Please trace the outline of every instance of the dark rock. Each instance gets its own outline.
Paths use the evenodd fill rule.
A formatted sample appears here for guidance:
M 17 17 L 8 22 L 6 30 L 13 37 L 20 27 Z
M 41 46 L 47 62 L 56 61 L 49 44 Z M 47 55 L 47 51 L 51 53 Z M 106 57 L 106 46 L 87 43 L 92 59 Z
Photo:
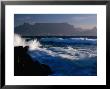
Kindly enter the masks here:
M 27 52 L 28 50 L 28 46 L 27 46 L 23 48 L 24 47 L 20 46 L 18 47 L 14 47 L 14 75 L 17 76 L 46 76 L 51 74 L 52 72 L 52 71 L 48 65 L 42 64 L 40 62 L 36 61 L 34 62 L 31 57 Z

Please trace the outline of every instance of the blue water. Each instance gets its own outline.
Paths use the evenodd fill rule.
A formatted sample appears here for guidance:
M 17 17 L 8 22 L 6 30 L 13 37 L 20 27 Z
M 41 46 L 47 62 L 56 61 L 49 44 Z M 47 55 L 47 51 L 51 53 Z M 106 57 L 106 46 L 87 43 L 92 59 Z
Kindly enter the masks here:
M 72 38 L 51 37 L 53 38 L 47 37 L 42 37 L 44 38 L 40 38 L 39 41 L 41 45 L 37 49 L 33 50 L 29 50 L 28 54 L 29 53 L 35 62 L 35 59 L 41 63 L 47 64 L 52 70 L 53 72 L 54 73 L 48 76 L 96 76 L 97 74 L 97 39 L 95 38 L 84 38 L 80 37 L 76 38 L 70 37 Z M 36 39 L 35 37 L 34 39 Z

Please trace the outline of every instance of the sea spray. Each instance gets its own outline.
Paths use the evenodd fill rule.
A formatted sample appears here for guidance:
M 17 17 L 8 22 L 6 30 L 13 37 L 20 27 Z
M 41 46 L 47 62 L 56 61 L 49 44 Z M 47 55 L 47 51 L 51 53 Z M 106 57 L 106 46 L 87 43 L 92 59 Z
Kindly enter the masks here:
M 20 35 L 16 34 L 14 34 L 14 46 L 21 46 L 26 47 L 24 46 L 29 46 L 29 50 L 35 50 L 40 49 L 41 44 L 40 43 L 37 39 L 35 39 L 30 41 L 26 41 L 26 39 L 21 37 Z
M 40 49 L 41 44 L 40 44 L 39 40 L 38 42 L 36 38 L 35 40 L 32 40 L 28 42 L 29 50 L 35 50 Z
M 82 47 L 78 47 L 76 48 L 71 46 L 65 47 L 53 47 L 55 46 L 43 47 L 45 46 L 40 44 L 40 43 L 36 38 L 29 41 L 26 41 L 26 38 L 22 38 L 20 35 L 16 34 L 15 33 L 14 46 L 21 46 L 26 47 L 24 46 L 29 46 L 29 51 L 33 51 L 36 55 L 33 55 L 41 58 L 42 57 L 46 58 L 47 57 L 51 57 L 62 58 L 72 60 L 77 60 L 87 58 L 96 57 L 97 53 L 96 54 L 96 49 L 94 50 L 90 48 L 92 47 L 88 48 L 89 47 L 85 48 L 81 46 Z M 57 40 L 60 38 L 53 38 Z M 44 39 L 48 39 L 50 38 L 46 38 Z M 82 40 L 82 38 L 79 38 L 80 39 Z M 78 37 L 77 39 L 78 41 Z M 95 40 L 94 38 L 93 40 Z M 92 41 L 91 39 L 90 41 Z
M 21 36 L 17 34 L 14 34 L 14 46 L 21 46 L 25 47 L 26 46 L 26 42 L 25 39 L 21 38 Z

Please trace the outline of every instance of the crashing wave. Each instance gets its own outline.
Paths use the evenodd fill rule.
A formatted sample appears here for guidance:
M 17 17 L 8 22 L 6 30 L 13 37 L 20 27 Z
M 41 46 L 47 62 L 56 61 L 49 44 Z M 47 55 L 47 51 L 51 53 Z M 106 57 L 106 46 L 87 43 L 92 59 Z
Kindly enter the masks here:
M 42 46 L 38 40 L 36 39 L 28 41 L 25 40 L 27 39 L 22 38 L 20 35 L 16 34 L 15 33 L 14 42 L 14 46 L 24 46 L 22 47 L 27 46 L 29 46 L 29 50 L 31 51 L 35 51 L 34 52 L 32 56 L 41 57 L 43 58 L 44 56 L 44 58 L 49 57 L 53 57 L 67 59 L 72 59 L 70 60 L 79 59 L 87 58 L 88 56 L 88 58 L 92 57 L 96 57 L 96 48 L 95 50 L 87 48 L 81 48 L 81 47 L 76 49 L 70 46 L 66 47 L 57 47 L 51 46 L 53 47 L 46 47 L 48 48 L 44 47 L 40 47 Z M 96 39 L 91 39 L 85 38 L 87 39 L 81 38 L 70 38 L 66 39 L 60 38 L 41 38 L 41 40 L 45 41 L 49 42 L 47 41 L 60 42 L 68 42 L 72 43 L 76 42 L 76 41 L 80 43 L 83 42 L 83 43 L 86 42 L 86 43 L 89 42 L 93 44 L 94 43 L 96 43 Z
M 14 34 L 14 46 L 21 46 L 26 47 L 24 46 L 29 46 L 29 50 L 35 50 L 40 48 L 40 46 L 42 46 L 38 40 L 36 39 L 28 41 L 26 41 L 26 39 L 21 37 L 20 35 L 16 34 Z
M 53 72 L 53 76 L 68 75 L 86 75 L 96 75 L 97 71 L 96 69 L 97 65 L 97 52 L 96 45 L 94 47 L 93 45 L 96 44 L 96 39 L 80 38 L 48 38 L 41 38 L 41 41 L 49 42 L 52 41 L 58 43 L 66 43 L 68 42 L 73 44 L 77 42 L 78 44 L 82 44 L 90 43 L 91 45 L 89 46 L 81 46 L 79 45 L 78 47 L 72 46 L 66 46 L 68 47 L 63 46 L 55 47 L 54 45 L 48 46 L 41 45 L 41 44 L 37 39 L 26 41 L 26 39 L 21 37 L 20 35 L 15 34 L 14 41 L 14 46 L 29 46 L 29 50 L 28 52 L 34 61 L 39 61 L 41 63 L 49 65 Z M 69 60 L 64 60 L 67 59 Z

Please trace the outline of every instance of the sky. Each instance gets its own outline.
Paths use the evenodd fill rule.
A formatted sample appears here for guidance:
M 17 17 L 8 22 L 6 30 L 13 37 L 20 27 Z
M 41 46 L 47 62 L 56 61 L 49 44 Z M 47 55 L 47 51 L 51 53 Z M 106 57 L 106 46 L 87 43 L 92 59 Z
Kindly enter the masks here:
M 15 14 L 14 17 L 14 25 L 15 27 L 20 25 L 24 23 L 28 23 L 32 24 L 37 23 L 67 23 L 74 26 L 74 27 L 84 29 L 91 29 L 95 27 L 97 27 L 97 15 L 95 14 Z

